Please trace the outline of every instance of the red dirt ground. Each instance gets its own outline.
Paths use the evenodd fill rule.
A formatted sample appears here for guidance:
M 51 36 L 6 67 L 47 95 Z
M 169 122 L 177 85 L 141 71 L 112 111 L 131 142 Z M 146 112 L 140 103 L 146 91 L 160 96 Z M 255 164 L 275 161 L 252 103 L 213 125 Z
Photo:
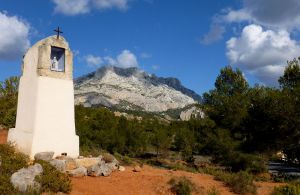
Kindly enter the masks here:
M 0 144 L 6 143 L 7 139 L 7 131 L 5 130 L 0 130 Z
M 199 192 L 194 194 L 201 194 L 200 191 L 205 191 L 214 187 L 223 195 L 231 195 L 230 189 L 225 186 L 220 182 L 214 180 L 212 176 L 208 175 L 200 174 L 195 174 L 187 172 L 181 171 L 176 171 L 166 170 L 155 168 L 148 166 L 144 166 L 141 172 L 133 172 L 131 167 L 126 167 L 126 171 L 122 172 L 115 172 L 109 177 L 100 177 L 94 178 L 90 177 L 78 178 L 72 178 L 73 188 L 72 195 L 78 195 L 82 194 L 89 195 L 99 194 L 108 195 L 163 195 L 172 194 L 169 189 L 168 181 L 173 177 L 185 176 L 195 183 L 196 187 Z
M 202 174 L 198 174 L 182 171 L 175 171 L 160 169 L 148 166 L 144 166 L 141 172 L 133 172 L 133 167 L 126 167 L 125 172 L 114 172 L 110 177 L 94 177 L 72 178 L 72 186 L 73 184 L 71 195 L 165 195 L 172 194 L 168 182 L 173 177 L 177 177 L 184 176 L 190 179 L 195 185 L 198 192 L 193 194 L 201 194 L 214 187 L 218 190 L 221 195 L 229 195 L 233 194 L 228 187 L 221 182 L 214 180 L 213 176 Z M 258 188 L 257 195 L 269 195 L 272 191 L 274 187 L 282 184 L 267 182 L 257 182 L 256 184 Z M 6 143 L 7 135 L 7 131 L 0 130 L 0 144 Z

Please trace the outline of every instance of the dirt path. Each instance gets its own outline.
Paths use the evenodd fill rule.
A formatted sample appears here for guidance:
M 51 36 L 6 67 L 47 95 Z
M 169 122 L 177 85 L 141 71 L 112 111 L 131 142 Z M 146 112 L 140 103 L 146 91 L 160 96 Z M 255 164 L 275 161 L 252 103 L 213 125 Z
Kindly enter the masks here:
M 219 191 L 220 195 L 229 195 L 233 194 L 228 187 L 221 182 L 214 180 L 213 176 L 202 174 L 196 174 L 183 171 L 175 171 L 160 169 L 148 166 L 144 166 L 141 172 L 133 172 L 133 167 L 126 167 L 125 172 L 114 172 L 110 177 L 94 177 L 72 178 L 73 189 L 70 195 L 165 195 L 172 194 L 169 188 L 168 181 L 173 177 L 185 176 L 195 183 L 198 193 L 194 194 L 200 194 L 214 187 Z M 257 182 L 256 184 L 258 188 L 258 195 L 269 195 L 272 191 L 274 187 L 282 184 L 266 182 Z M 7 135 L 7 131 L 0 130 L 0 144 L 6 143 Z
M 213 176 L 202 174 L 196 174 L 183 171 L 174 171 L 155 168 L 148 166 L 144 166 L 141 172 L 133 172 L 133 167 L 126 167 L 126 171 L 122 172 L 115 172 L 109 177 L 99 177 L 95 178 L 91 177 L 77 178 L 72 178 L 73 190 L 71 195 L 95 195 L 99 194 L 104 195 L 165 195 L 172 194 L 169 188 L 168 181 L 173 177 L 185 176 L 191 180 L 197 187 L 199 191 L 193 194 L 204 194 L 200 192 L 206 192 L 214 187 L 217 189 L 220 195 L 229 195 L 234 194 L 230 189 L 221 182 L 214 180 Z M 277 186 L 283 185 L 283 184 L 267 182 L 256 182 L 256 186 L 258 187 L 257 192 L 258 195 L 270 195 L 272 192 L 274 187 Z
M 174 171 L 155 168 L 148 166 L 144 166 L 141 172 L 133 172 L 131 167 L 126 167 L 126 171 L 122 172 L 117 172 L 113 173 L 110 177 L 100 177 L 94 178 L 90 177 L 80 178 L 72 178 L 73 188 L 72 195 L 77 195 L 81 194 L 90 195 L 98 194 L 105 195 L 163 195 L 172 194 L 169 189 L 168 181 L 173 177 L 185 176 L 194 182 L 197 187 L 199 192 L 194 194 L 201 194 L 200 191 L 205 191 L 214 187 L 223 195 L 231 195 L 230 189 L 220 182 L 214 180 L 212 176 L 208 175 L 200 174 L 195 174 L 187 172 L 181 171 Z

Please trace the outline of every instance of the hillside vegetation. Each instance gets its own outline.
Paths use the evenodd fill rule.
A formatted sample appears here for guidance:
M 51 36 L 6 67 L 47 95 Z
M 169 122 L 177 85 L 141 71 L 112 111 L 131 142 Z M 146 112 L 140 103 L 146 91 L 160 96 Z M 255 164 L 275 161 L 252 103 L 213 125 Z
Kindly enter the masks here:
M 174 121 L 167 123 L 151 117 L 145 117 L 141 120 L 129 120 L 124 117 L 116 117 L 110 110 L 103 108 L 85 108 L 81 106 L 76 106 L 76 125 L 77 133 L 80 137 L 80 144 L 82 153 L 90 153 L 105 150 L 113 153 L 131 157 L 143 157 L 151 154 L 157 158 L 162 157 L 171 151 L 181 154 L 182 159 L 191 163 L 195 154 L 212 156 L 214 162 L 233 172 L 240 172 L 236 178 L 249 174 L 256 174 L 266 171 L 265 162 L 280 150 L 286 155 L 287 161 L 299 165 L 300 153 L 300 70 L 299 59 L 294 59 L 288 63 L 283 76 L 279 80 L 279 88 L 273 88 L 257 85 L 250 87 L 240 70 L 228 66 L 222 69 L 215 82 L 215 88 L 203 94 L 203 102 L 202 106 L 206 116 L 201 119 L 192 119 L 188 121 Z M 0 84 L 0 123 L 8 127 L 14 126 L 17 94 L 17 78 L 13 77 Z

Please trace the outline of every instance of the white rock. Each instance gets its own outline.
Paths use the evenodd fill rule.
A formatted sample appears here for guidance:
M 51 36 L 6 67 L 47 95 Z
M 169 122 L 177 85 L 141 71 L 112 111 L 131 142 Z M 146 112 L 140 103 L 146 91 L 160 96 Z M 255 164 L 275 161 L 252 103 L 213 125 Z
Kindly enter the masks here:
M 102 158 L 85 158 L 81 159 L 75 159 L 75 161 L 77 165 L 78 166 L 82 166 L 87 168 L 92 166 L 95 165 L 96 165 L 101 162 Z
M 111 161 L 113 162 L 107 163 L 106 162 L 107 167 L 108 165 L 112 171 L 113 171 L 117 170 L 119 166 L 119 163 L 115 158 Z
M 34 155 L 34 159 L 37 160 L 41 160 L 48 161 L 52 160 L 53 156 L 54 156 L 54 152 L 39 152 L 41 153 L 37 153 Z
M 89 167 L 87 173 L 88 171 L 88 175 L 91 176 L 97 177 L 98 176 L 107 176 L 111 175 L 112 171 L 111 167 L 107 165 L 107 164 L 102 161 L 102 162 L 96 165 Z
M 54 159 L 49 162 L 52 166 L 54 166 L 58 171 L 59 169 L 59 171 L 64 173 L 66 170 L 66 160 L 64 160 Z
M 43 172 L 43 169 L 41 165 L 37 163 L 36 164 L 27 168 L 23 168 L 14 173 L 11 177 L 10 180 L 13 186 L 21 192 L 26 192 L 26 190 L 30 189 L 37 190 L 37 192 L 40 188 L 40 184 L 39 183 L 35 181 L 35 177 Z
M 82 177 L 87 175 L 87 170 L 86 168 L 81 166 L 82 167 L 79 167 L 73 170 L 68 170 L 67 172 L 69 176 L 76 177 Z
M 124 166 L 120 166 L 119 165 L 118 170 L 122 172 L 126 170 Z
M 188 109 L 181 112 L 180 115 L 180 119 L 184 121 L 188 121 L 189 120 L 193 117 L 198 119 L 200 118 L 204 118 L 205 116 L 204 112 L 199 108 L 195 106 L 194 106 L 190 108 L 188 108 Z

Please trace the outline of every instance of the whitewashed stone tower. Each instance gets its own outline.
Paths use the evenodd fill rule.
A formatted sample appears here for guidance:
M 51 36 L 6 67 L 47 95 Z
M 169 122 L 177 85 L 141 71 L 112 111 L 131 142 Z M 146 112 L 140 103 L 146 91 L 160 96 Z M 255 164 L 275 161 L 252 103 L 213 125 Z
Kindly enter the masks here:
M 27 154 L 32 158 L 36 153 L 40 152 L 53 151 L 57 155 L 61 155 L 61 153 L 67 153 L 68 156 L 75 157 L 79 156 L 79 138 L 75 132 L 74 107 L 73 74 L 73 56 L 68 44 L 63 37 L 58 35 L 56 36 L 51 36 L 40 41 L 29 49 L 23 59 L 22 75 L 20 79 L 17 112 L 16 127 L 9 130 L 8 141 L 14 143 L 19 150 Z

